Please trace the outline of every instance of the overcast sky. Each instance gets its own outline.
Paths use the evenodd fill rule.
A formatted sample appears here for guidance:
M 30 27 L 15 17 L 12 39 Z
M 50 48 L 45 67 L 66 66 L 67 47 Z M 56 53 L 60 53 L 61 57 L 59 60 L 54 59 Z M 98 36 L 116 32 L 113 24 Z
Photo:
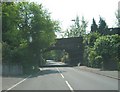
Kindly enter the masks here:
M 73 24 L 73 20 L 72 22 L 71 20 L 76 18 L 77 14 L 80 18 L 81 19 L 83 15 L 85 18 L 89 23 L 88 22 L 88 26 L 87 30 L 90 30 L 90 26 L 92 22 L 93 16 L 97 23 L 99 22 L 99 16 L 103 17 L 106 21 L 109 27 L 115 27 L 115 23 L 116 19 L 115 16 L 115 12 L 116 12 L 118 8 L 118 4 L 119 0 L 31 0 L 29 1 L 33 1 L 40 4 L 41 4 L 41 2 L 45 9 L 46 9 L 51 13 L 51 17 L 55 20 L 59 20 L 61 24 L 60 24 L 62 28 L 62 31 L 64 31 L 68 28 L 69 28 L 70 25 Z

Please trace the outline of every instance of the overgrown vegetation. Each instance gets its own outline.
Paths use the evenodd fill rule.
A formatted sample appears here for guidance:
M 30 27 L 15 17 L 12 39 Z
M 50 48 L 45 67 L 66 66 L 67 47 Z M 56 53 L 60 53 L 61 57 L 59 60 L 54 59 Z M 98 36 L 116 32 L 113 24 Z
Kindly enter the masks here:
M 93 24 L 91 26 L 91 31 L 90 33 L 85 35 L 84 38 L 84 44 L 85 48 L 84 53 L 84 64 L 87 66 L 96 68 L 100 68 L 104 70 L 120 70 L 120 58 L 119 54 L 120 50 L 119 52 L 120 46 L 120 39 L 119 32 L 111 32 L 111 30 L 109 30 L 107 25 L 105 21 L 106 20 L 104 20 L 100 17 L 99 25 L 98 26 L 93 18 Z M 116 31 L 115 29 L 114 31 Z M 118 31 L 120 31 L 119 29 Z
M 2 45 L 3 50 L 2 51 L 2 57 L 3 63 L 18 63 L 22 64 L 24 68 L 24 72 L 32 71 L 32 67 L 34 67 L 34 69 L 38 69 L 36 68 L 41 65 L 43 61 L 42 55 L 45 48 L 46 48 L 55 42 L 55 38 L 56 38 L 55 32 L 59 30 L 61 28 L 57 25 L 59 24 L 58 21 L 55 21 L 51 19 L 50 14 L 47 10 L 43 9 L 43 6 L 35 3 L 21 2 L 17 3 L 13 2 L 3 2 L 2 5 Z
M 43 53 L 45 49 L 55 42 L 55 38 L 56 38 L 55 32 L 60 30 L 59 23 L 60 22 L 52 20 L 50 14 L 47 10 L 43 9 L 43 6 L 35 3 L 21 2 L 17 3 L 13 2 L 3 2 L 2 5 L 2 59 L 3 63 L 19 63 L 23 65 L 24 71 L 25 73 L 29 71 L 32 71 L 34 66 L 34 70 L 37 70 L 38 67 L 45 63 L 44 57 L 45 58 L 50 58 L 59 60 L 64 61 L 69 60 L 69 56 L 68 53 L 64 53 L 60 51 L 55 51 L 47 53 Z M 108 26 L 105 20 L 101 17 L 100 18 L 98 25 L 97 24 L 94 18 L 93 17 L 93 22 L 91 26 L 91 31 L 88 35 L 86 31 L 86 30 L 88 22 L 82 17 L 81 21 L 80 22 L 78 15 L 75 20 L 72 20 L 76 23 L 70 27 L 66 32 L 64 36 L 65 37 L 78 37 L 82 36 L 84 40 L 83 39 L 84 49 L 84 60 L 83 64 L 87 66 L 92 67 L 104 69 L 110 69 L 114 70 L 115 69 L 120 70 L 120 58 L 119 54 L 120 50 L 120 37 L 117 33 L 113 34 L 108 28 Z M 116 12 L 116 16 L 118 20 L 117 26 L 120 27 L 119 22 L 119 17 Z
M 96 34 L 97 33 L 93 33 L 89 34 L 91 36 L 87 36 L 88 39 L 87 40 L 88 44 L 85 43 L 84 59 L 84 64 L 91 67 L 100 68 L 106 70 L 106 69 L 110 70 L 119 69 L 119 67 L 120 59 L 118 54 L 120 46 L 120 36 L 118 34 L 112 35 L 101 36 Z M 90 39 L 95 39 L 93 40 L 88 40 Z
M 87 22 L 84 19 L 84 23 L 81 21 L 81 25 L 79 24 L 79 18 L 77 15 L 75 22 L 75 23 L 72 27 L 71 25 L 71 29 L 67 30 L 65 34 L 65 37 L 78 37 L 82 36 L 83 38 L 84 50 L 83 59 L 84 57 L 83 64 L 89 67 L 100 68 L 106 70 L 120 70 L 120 60 L 119 56 L 120 48 L 120 39 L 119 32 L 120 30 L 116 29 L 117 30 L 111 30 L 109 29 L 107 24 L 105 20 L 101 17 L 100 16 L 99 21 L 98 25 L 93 17 L 93 23 L 91 25 L 91 29 L 90 33 L 86 34 L 87 32 L 86 33 Z M 86 25 L 82 29 L 82 24 L 83 26 L 85 22 Z M 118 28 L 119 27 L 119 23 L 117 23 Z M 117 18 L 119 21 L 118 17 L 117 15 Z M 81 30 L 83 29 L 84 29 L 85 30 Z M 79 34 L 82 33 L 84 34 Z

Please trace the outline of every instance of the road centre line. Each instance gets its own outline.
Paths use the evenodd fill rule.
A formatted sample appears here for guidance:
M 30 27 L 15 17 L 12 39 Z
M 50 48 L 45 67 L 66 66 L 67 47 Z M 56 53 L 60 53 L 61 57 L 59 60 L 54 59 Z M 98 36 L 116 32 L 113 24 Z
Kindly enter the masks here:
M 62 78 L 64 78 L 63 74 L 61 74 Z
M 33 75 L 29 75 L 28 77 L 22 80 L 11 87 L 6 90 L 5 92 L 6 92 L 12 89 L 26 80 L 32 76 Z
M 58 68 L 56 68 L 62 77 L 63 79 L 64 77 L 64 76 Z
M 74 92 L 73 88 L 71 86 L 68 82 L 69 81 L 65 81 L 67 85 L 70 89 L 72 92 Z
M 60 74 L 60 70 L 57 68 L 56 68 L 58 71 Z
M 74 92 L 73 88 L 71 86 L 68 82 L 68 81 L 65 80 L 65 82 L 69 88 L 71 92 Z M 63 79 L 64 78 L 63 74 L 61 72 L 58 68 L 56 68 L 61 75 Z

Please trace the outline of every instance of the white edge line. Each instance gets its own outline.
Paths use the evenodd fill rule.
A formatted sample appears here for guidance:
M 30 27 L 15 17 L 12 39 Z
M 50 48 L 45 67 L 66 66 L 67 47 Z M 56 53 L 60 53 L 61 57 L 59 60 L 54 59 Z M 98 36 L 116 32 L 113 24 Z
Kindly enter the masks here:
M 12 89 L 23 82 L 27 79 L 33 75 L 29 75 L 28 77 L 22 80 L 11 87 L 6 90 L 5 92 L 6 92 Z
M 68 86 L 72 92 L 74 92 L 73 89 L 68 82 L 69 81 L 65 81 Z

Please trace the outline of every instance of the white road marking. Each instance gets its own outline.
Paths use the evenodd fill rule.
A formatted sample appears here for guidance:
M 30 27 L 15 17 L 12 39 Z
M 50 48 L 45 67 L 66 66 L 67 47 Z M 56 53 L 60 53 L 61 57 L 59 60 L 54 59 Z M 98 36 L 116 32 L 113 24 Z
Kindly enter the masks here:
M 60 70 L 57 68 L 56 68 L 58 71 L 60 74 Z
M 44 68 L 39 68 L 40 71 L 44 70 L 42 69 Z
M 28 77 L 17 83 L 11 87 L 6 90 L 5 92 L 6 92 L 12 89 L 26 80 L 32 76 L 33 75 L 29 75 Z
M 63 78 L 64 78 L 63 74 L 61 72 L 58 68 L 56 68 L 62 77 Z
M 71 92 L 74 92 L 73 88 L 71 86 L 68 82 L 68 81 L 65 80 L 65 81 Z M 64 78 L 63 74 L 61 72 L 58 68 L 56 68 L 61 75 L 63 79 Z
M 73 88 L 71 86 L 68 82 L 69 81 L 65 81 L 67 85 L 70 89 L 72 92 L 74 92 Z
M 63 74 L 61 74 L 62 78 L 64 78 Z

